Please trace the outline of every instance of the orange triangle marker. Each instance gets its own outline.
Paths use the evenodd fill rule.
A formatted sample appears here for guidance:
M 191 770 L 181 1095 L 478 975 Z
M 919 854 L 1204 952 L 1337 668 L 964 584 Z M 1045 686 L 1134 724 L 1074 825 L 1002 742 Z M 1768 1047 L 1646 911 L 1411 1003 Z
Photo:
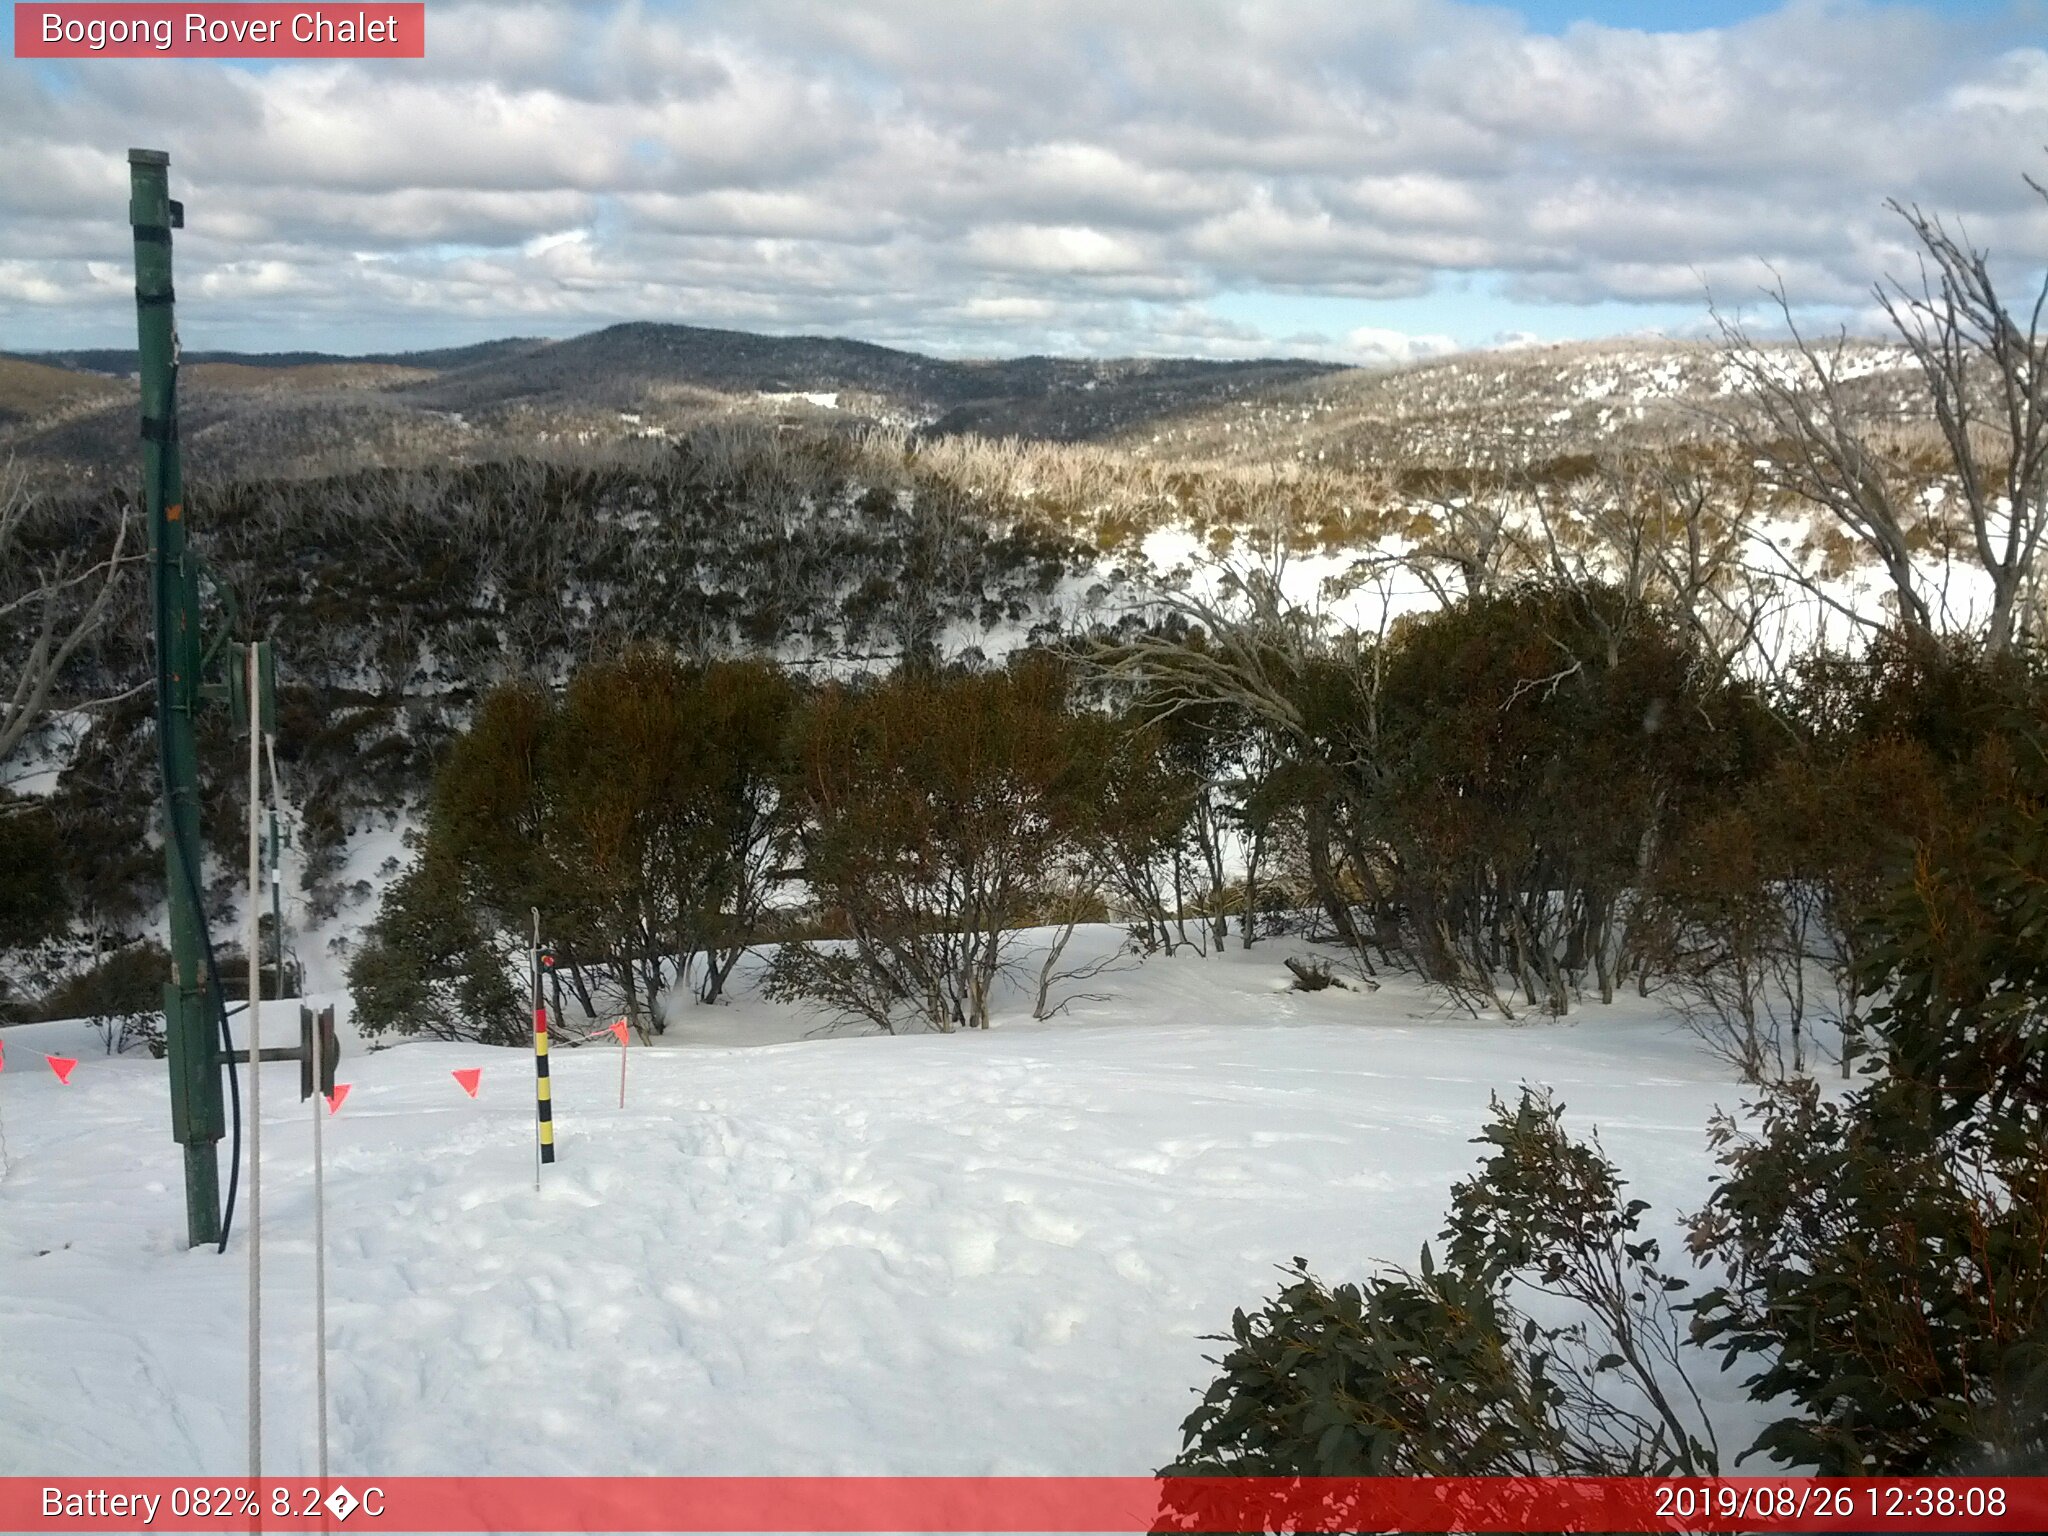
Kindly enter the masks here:
M 608 1027 L 608 1031 L 623 1046 L 627 1044 L 628 1025 L 626 1020 L 622 1019 Z
M 4 1042 L 0 1042 L 0 1071 L 4 1071 L 5 1065 L 5 1055 Z
M 469 1068 L 465 1069 L 452 1069 L 452 1075 L 468 1095 L 473 1098 L 477 1097 L 480 1083 L 481 1068 Z
M 344 1083 L 337 1083 L 332 1093 L 326 1096 L 329 1107 L 330 1116 L 337 1112 L 348 1095 L 352 1085 Z
M 76 1059 L 50 1055 L 46 1055 L 46 1060 L 61 1083 L 67 1084 L 71 1073 L 78 1063 Z

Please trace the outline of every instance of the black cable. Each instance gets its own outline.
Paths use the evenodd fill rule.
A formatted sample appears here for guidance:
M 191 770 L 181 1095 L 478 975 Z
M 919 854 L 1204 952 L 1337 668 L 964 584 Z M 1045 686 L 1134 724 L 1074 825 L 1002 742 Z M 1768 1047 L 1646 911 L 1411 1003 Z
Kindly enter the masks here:
M 186 863 L 188 885 L 199 914 L 199 926 L 206 952 L 210 986 L 218 1018 L 221 1039 L 226 1061 L 232 1115 L 231 1156 L 228 1185 L 217 1252 L 225 1254 L 236 1207 L 242 1152 L 242 1114 L 238 1073 L 233 1054 L 235 1048 L 208 926 L 198 893 L 192 863 Z
M 217 1252 L 225 1254 L 237 1200 L 242 1142 L 242 1115 L 238 1075 L 233 1057 L 234 1043 L 202 896 L 196 879 L 197 851 L 187 845 L 185 833 L 173 803 L 167 728 L 170 712 L 170 674 L 163 633 L 169 606 L 167 588 L 168 564 L 158 551 L 153 553 L 156 611 L 159 634 L 156 661 L 157 738 L 160 778 L 164 791 L 167 840 L 174 840 L 205 954 L 208 994 L 216 1014 L 222 1046 L 226 1059 L 232 1115 L 231 1158 L 229 1180 Z M 159 452 L 156 500 L 159 507 L 168 504 L 167 468 L 172 444 L 165 442 Z

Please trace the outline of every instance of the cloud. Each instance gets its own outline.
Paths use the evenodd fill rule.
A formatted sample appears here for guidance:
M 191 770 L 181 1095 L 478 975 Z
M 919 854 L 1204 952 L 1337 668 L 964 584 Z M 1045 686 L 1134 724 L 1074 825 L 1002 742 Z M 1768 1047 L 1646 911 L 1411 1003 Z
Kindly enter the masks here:
M 250 71 L 203 61 L 0 62 L 0 348 L 103 342 L 126 334 L 125 147 L 164 145 L 190 216 L 179 246 L 182 328 L 195 345 L 389 346 L 409 338 L 578 329 L 628 317 L 853 334 L 952 353 L 1052 350 L 1253 355 L 1289 350 L 1370 362 L 1424 357 L 1586 305 L 1698 305 L 1704 289 L 1741 298 L 1776 271 L 1800 303 L 1849 313 L 1908 256 L 1888 196 L 1943 210 L 2020 265 L 2048 258 L 2048 216 L 2020 179 L 2048 168 L 2048 58 L 2018 9 L 2003 19 L 1949 20 L 1931 10 L 1810 0 L 1722 29 L 1653 33 L 1584 23 L 1539 35 L 1506 10 L 1430 0 L 1235 3 L 1231 0 L 700 0 L 687 6 L 629 3 L 436 5 L 425 62 L 317 61 Z M 1288 300 L 1388 301 L 1415 326 L 1303 332 L 1283 316 Z M 1455 292 L 1478 273 L 1522 313 L 1459 325 Z M 1266 294 L 1270 326 L 1218 319 L 1211 300 Z
M 1346 335 L 1338 352 L 1340 360 L 1371 366 L 1396 365 L 1449 354 L 1460 349 L 1459 343 L 1448 335 L 1417 335 L 1381 328 L 1356 328 Z

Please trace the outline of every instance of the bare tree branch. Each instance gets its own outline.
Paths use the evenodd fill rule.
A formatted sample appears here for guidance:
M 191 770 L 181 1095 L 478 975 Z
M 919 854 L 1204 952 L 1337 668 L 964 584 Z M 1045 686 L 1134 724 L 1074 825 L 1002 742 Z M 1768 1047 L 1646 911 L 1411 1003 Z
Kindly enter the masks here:
M 138 557 L 126 549 L 132 521 L 124 509 L 110 554 L 103 560 L 81 564 L 64 560 L 30 572 L 26 589 L 0 606 L 0 623 L 13 622 L 29 632 L 28 646 L 9 676 L 0 672 L 0 762 L 4 762 L 46 718 L 59 677 L 76 652 L 105 623 L 126 567 Z M 0 470 L 0 569 L 23 563 L 23 533 L 33 504 L 23 478 L 10 464 Z M 81 609 L 76 593 L 87 588 L 94 590 Z M 87 707 L 108 701 L 92 700 L 78 706 Z
M 1875 285 L 1875 298 L 1916 368 L 1944 450 L 1962 521 L 1910 505 L 1914 476 L 1902 453 L 1885 449 L 1872 413 L 1852 391 L 1846 332 L 1820 342 L 1801 333 L 1782 282 L 1768 291 L 1792 343 L 1790 353 L 1761 348 L 1736 321 L 1715 311 L 1729 363 L 1746 387 L 1757 416 L 1737 424 L 1736 437 L 1774 489 L 1822 510 L 1880 562 L 1892 584 L 1902 624 L 1925 633 L 1936 628 L 1936 607 L 1913 563 L 1917 545 L 1932 544 L 1952 559 L 1962 550 L 1991 585 L 1991 610 L 1983 619 L 1986 644 L 1999 651 L 2041 628 L 2040 556 L 2048 531 L 2048 276 L 2044 274 L 2029 303 L 2016 312 L 2000 293 L 1987 252 L 1919 206 L 1892 202 L 1921 248 L 1917 277 L 1911 285 L 1892 277 Z M 2048 189 L 2029 176 L 2027 186 L 2048 202 Z

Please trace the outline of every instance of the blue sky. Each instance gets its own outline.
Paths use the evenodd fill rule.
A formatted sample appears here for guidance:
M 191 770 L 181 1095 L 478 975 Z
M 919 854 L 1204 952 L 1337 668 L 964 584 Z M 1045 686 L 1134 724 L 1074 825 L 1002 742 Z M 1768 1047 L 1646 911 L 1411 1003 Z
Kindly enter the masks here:
M 1677 0 L 1671 4 L 1643 3 L 1575 4 L 1540 3 L 1501 7 L 1518 15 L 1534 30 L 1556 34 L 1577 21 L 1591 21 L 1610 26 L 1657 31 L 1686 31 L 1725 25 L 1776 9 L 1772 5 L 1741 3 L 1710 3 L 1706 0 Z
M 1524 334 L 1551 340 L 1578 340 L 1646 333 L 1685 334 L 1698 329 L 1705 318 L 1703 302 L 1635 303 L 1611 300 L 1565 305 L 1530 305 L 1505 294 L 1510 278 L 1501 272 L 1447 273 L 1433 280 L 1429 292 L 1412 298 L 1370 299 L 1257 290 L 1220 293 L 1209 306 L 1225 317 L 1244 320 L 1277 337 L 1300 333 L 1344 334 L 1362 327 L 1386 327 L 1420 333 L 1443 329 L 1471 346 Z
M 242 66 L 173 59 L 0 66 L 0 350 L 124 344 L 131 335 L 122 156 L 131 143 L 167 147 L 191 223 L 178 248 L 182 327 L 193 348 L 391 350 L 514 334 L 567 335 L 626 318 L 842 334 L 961 356 L 1056 352 L 1318 356 L 1375 363 L 1501 341 L 1703 331 L 1706 299 L 1742 305 L 1779 279 L 1804 317 L 1868 327 L 1870 283 L 1906 261 L 1888 196 L 1953 212 L 2016 273 L 2048 259 L 2048 219 L 2021 177 L 2048 170 L 2048 3 L 1481 5 L 1441 0 L 984 0 L 694 0 L 688 4 L 432 3 L 426 61 Z
M 1779 10 L 1780 5 L 1734 0 L 1669 0 L 1665 3 L 1626 3 L 1586 4 L 1540 2 L 1503 6 L 1534 30 L 1555 34 L 1582 20 L 1612 27 L 1662 32 L 1680 32 L 1722 27 Z M 1942 0 L 1917 8 L 1958 18 L 1994 18 L 2015 9 L 2005 0 Z

